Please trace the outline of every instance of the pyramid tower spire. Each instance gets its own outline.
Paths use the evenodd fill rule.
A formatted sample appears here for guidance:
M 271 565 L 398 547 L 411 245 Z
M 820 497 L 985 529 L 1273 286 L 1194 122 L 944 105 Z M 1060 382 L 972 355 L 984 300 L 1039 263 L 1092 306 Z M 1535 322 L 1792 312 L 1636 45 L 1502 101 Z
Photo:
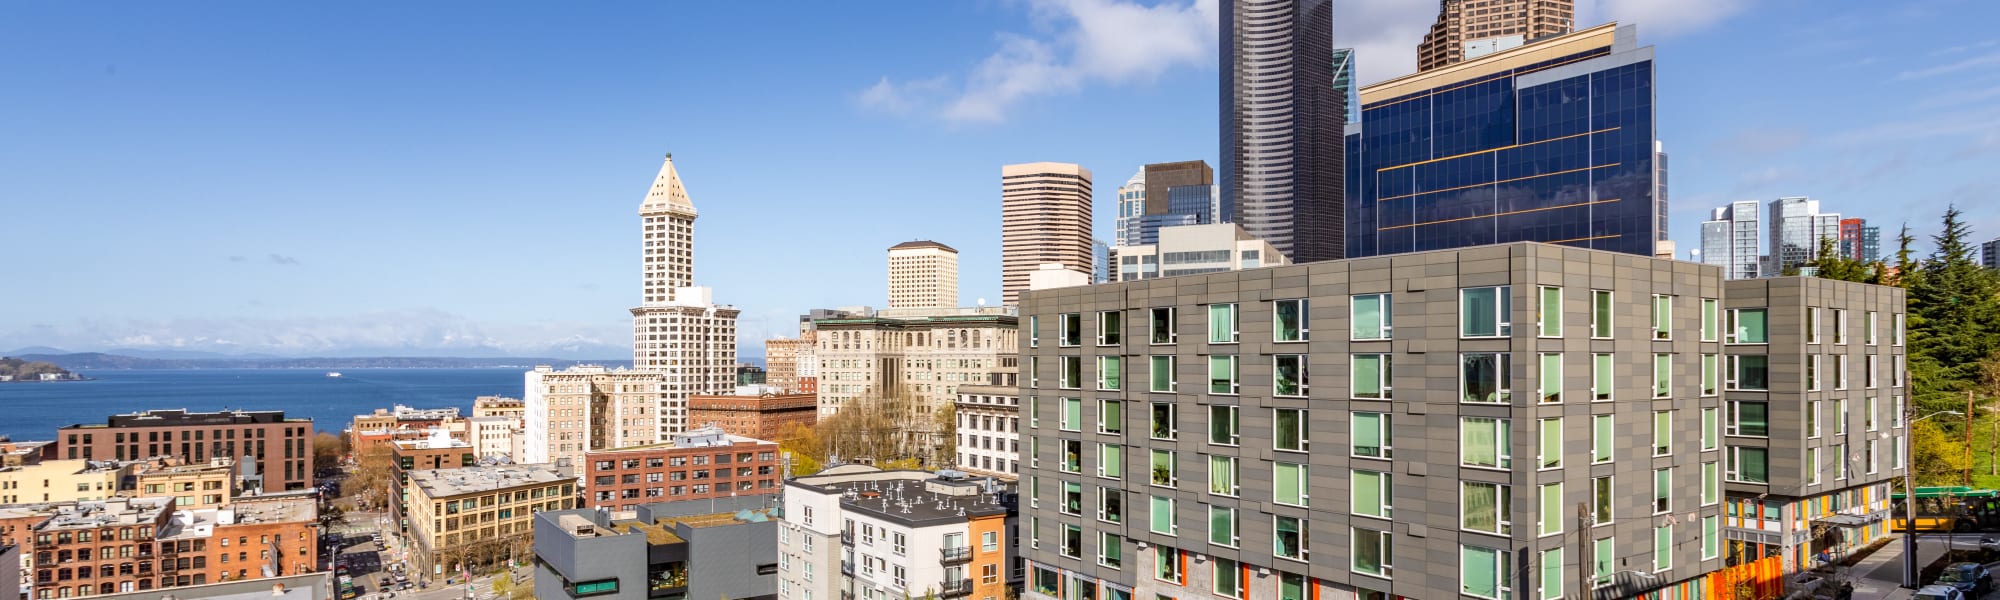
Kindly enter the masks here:
M 688 196 L 670 154 L 668 154 L 646 195 L 639 211 L 642 223 L 643 291 L 642 306 L 655 306 L 672 302 L 678 289 L 693 286 L 693 226 L 697 213 Z
M 667 153 L 656 177 L 643 202 L 640 211 L 642 215 L 662 212 L 679 213 L 692 217 L 696 212 L 675 167 L 671 153 Z

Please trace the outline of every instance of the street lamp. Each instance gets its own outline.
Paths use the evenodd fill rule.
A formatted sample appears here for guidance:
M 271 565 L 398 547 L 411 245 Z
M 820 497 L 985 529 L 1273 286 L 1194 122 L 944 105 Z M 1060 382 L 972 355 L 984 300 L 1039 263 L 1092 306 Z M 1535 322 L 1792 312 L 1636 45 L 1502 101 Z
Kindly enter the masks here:
M 1911 589 L 1919 588 L 1918 575 L 1915 518 L 1915 507 L 1916 499 L 1913 472 L 1915 463 L 1914 454 L 1914 426 L 1916 422 L 1940 415 L 1963 415 L 1964 413 L 1952 410 L 1942 410 L 1920 417 L 1909 419 L 1905 424 L 1904 458 L 1905 508 L 1904 562 L 1903 587 Z M 1914 406 L 1905 409 L 1905 415 L 1915 415 Z

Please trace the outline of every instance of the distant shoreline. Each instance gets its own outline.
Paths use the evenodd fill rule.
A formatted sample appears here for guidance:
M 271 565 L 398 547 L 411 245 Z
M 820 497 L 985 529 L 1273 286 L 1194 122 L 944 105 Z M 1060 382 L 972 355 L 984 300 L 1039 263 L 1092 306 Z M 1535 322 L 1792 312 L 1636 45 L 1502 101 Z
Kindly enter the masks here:
M 603 365 L 609 367 L 629 367 L 631 360 L 585 360 L 536 357 L 399 357 L 393 356 L 341 358 L 333 357 L 271 358 L 148 358 L 101 353 L 73 353 L 69 354 L 25 355 L 18 358 L 52 364 L 69 371 L 110 370 L 239 369 L 269 370 L 276 369 L 311 369 L 344 370 L 410 368 L 445 369 L 471 368 L 516 369 L 524 370 L 543 365 L 561 368 L 583 364 Z

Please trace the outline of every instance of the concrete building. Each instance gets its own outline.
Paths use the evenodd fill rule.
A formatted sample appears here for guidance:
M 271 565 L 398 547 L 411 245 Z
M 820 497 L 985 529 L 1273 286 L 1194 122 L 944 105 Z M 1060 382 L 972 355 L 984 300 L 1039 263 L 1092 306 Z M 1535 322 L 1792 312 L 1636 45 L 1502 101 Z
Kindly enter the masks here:
M 1272 245 L 1294 263 L 1344 258 L 1346 196 L 1345 93 L 1336 89 L 1331 0 L 1223 0 L 1220 7 L 1220 203 L 1230 220 Z
M 1074 164 L 1048 162 L 1004 165 L 1001 174 L 1001 230 L 1002 304 L 1013 305 L 1019 292 L 1027 288 L 1029 273 L 1045 263 L 1059 263 L 1070 269 L 1088 274 L 1092 272 L 1092 177 L 1090 171 Z
M 1701 262 L 1722 268 L 1726 279 L 1749 279 L 1767 276 L 1764 269 L 1761 246 L 1762 227 L 1760 202 L 1752 201 L 1739 201 L 1712 210 L 1711 220 L 1701 223 Z
M 1801 275 L 1812 275 L 1812 268 L 1805 265 L 1817 259 L 1820 240 L 1825 239 L 1839 240 L 1839 213 L 1821 213 L 1819 201 L 1803 197 L 1785 197 L 1769 202 L 1768 218 L 1770 249 L 1766 258 L 1767 276 L 1780 275 L 1791 269 L 1799 269 Z
M 693 286 L 694 223 L 698 214 L 675 168 L 672 157 L 668 154 L 647 193 L 639 212 L 642 222 L 642 299 L 642 306 L 662 305 L 673 300 L 678 289 Z M 646 338 L 637 338 L 635 342 L 646 342 Z M 635 348 L 645 344 L 635 344 Z
M 511 461 L 518 457 L 514 452 L 519 446 L 517 442 L 523 430 L 523 418 L 516 416 L 481 416 L 469 419 L 471 444 L 475 454 L 481 458 L 504 457 Z
M 584 509 L 538 513 L 535 518 L 536 597 L 546 599 L 591 597 L 615 600 L 726 598 L 733 600 L 771 600 L 777 596 L 777 527 L 766 496 L 717 499 L 713 501 L 640 504 L 629 518 L 617 518 L 605 511 Z
M 473 410 L 473 417 L 511 416 L 517 418 L 525 418 L 526 406 L 522 399 L 499 396 L 480 396 L 475 399 Z
M 973 474 L 993 476 L 1011 481 L 1018 476 L 1020 406 L 1017 375 L 1010 372 L 995 372 L 987 383 L 979 385 L 958 386 L 955 413 L 957 419 L 956 468 Z
M 32 586 L 22 579 L 22 559 L 23 553 L 21 547 L 10 543 L 0 543 L 0 598 L 7 600 L 19 600 L 28 596 L 21 591 L 29 590 Z
M 788 393 L 800 392 L 800 377 L 814 377 L 803 373 L 809 370 L 816 372 L 812 341 L 802 338 L 781 338 L 765 340 L 766 383 Z
M 934 453 L 942 442 L 943 424 L 938 423 L 936 414 L 956 401 L 957 386 L 986 382 L 992 372 L 1014 370 L 1018 320 L 1009 306 L 898 311 L 884 310 L 867 317 L 816 320 L 818 346 L 816 350 L 821 366 L 818 401 L 822 419 L 849 407 L 868 403 L 878 407 L 896 422 L 908 424 L 906 446 L 915 453 Z M 951 456 L 933 456 L 938 462 L 950 462 Z
M 322 572 L 284 576 L 252 581 L 230 581 L 175 589 L 171 597 L 210 600 L 333 600 L 339 596 L 331 572 Z M 96 597 L 102 600 L 161 600 L 160 592 L 133 592 Z
M 958 251 L 944 244 L 926 240 L 899 243 L 888 248 L 888 308 L 926 308 L 958 306 Z
M 59 458 L 55 440 L 37 441 L 14 441 L 0 434 L 0 467 L 21 466 Z
M 1009 537 L 1015 526 L 1015 494 L 1008 484 L 955 472 L 885 471 L 861 465 L 845 465 L 787 481 L 778 533 L 779 600 L 940 598 L 1002 599 L 1020 575 L 1015 567 L 1016 545 Z
M 1531 43 L 1539 39 L 1571 33 L 1574 23 L 1574 0 L 1442 0 L 1438 17 L 1417 48 L 1419 72 L 1432 70 Z
M 734 435 L 770 440 L 780 439 L 792 427 L 811 427 L 818 421 L 817 394 L 806 393 L 745 395 L 739 394 L 724 396 L 695 396 L 690 399 L 691 420 L 699 426 L 712 426 Z
M 687 430 L 686 400 L 691 395 L 725 393 L 737 385 L 736 321 L 740 311 L 734 307 L 714 304 L 711 289 L 704 287 L 691 287 L 676 290 L 674 299 L 662 304 L 634 309 L 635 326 L 644 340 L 635 352 L 635 370 L 659 374 L 658 437 Z
M 655 443 L 661 436 L 658 420 L 665 418 L 661 406 L 676 406 L 680 413 L 675 419 L 685 419 L 685 403 L 668 401 L 662 372 L 612 369 L 591 365 L 578 365 L 559 371 L 541 365 L 525 374 L 525 406 L 523 455 L 514 458 L 522 463 L 539 464 L 566 461 L 576 465 L 586 451 Z
M 204 462 L 215 456 L 254 460 L 263 491 L 300 490 L 313 487 L 309 444 L 314 432 L 311 419 L 287 419 L 282 411 L 234 411 L 193 414 L 185 410 L 154 410 L 110 416 L 105 424 L 79 424 L 59 428 L 58 440 L 65 458 L 91 460 L 135 460 L 143 458 L 173 457 L 186 462 Z
M 776 443 L 726 433 L 715 427 L 704 427 L 673 436 L 669 442 L 653 445 L 589 452 L 585 457 L 587 469 L 584 477 L 587 507 L 611 510 L 631 510 L 642 504 L 779 493 L 778 483 L 783 474 Z
M 117 495 L 141 461 L 43 460 L 17 466 L 0 467 L 0 504 L 51 502 L 70 502 L 82 500 L 103 500 Z
M 172 497 L 179 510 L 192 510 L 222 507 L 231 503 L 237 495 L 237 471 L 234 461 L 226 457 L 219 457 L 202 464 L 182 464 L 172 460 L 148 461 L 137 466 L 133 472 L 134 484 L 131 495 L 142 497 Z
M 1251 235 L 1234 222 L 1217 224 L 1164 227 L 1157 232 L 1158 243 L 1122 248 L 1119 256 L 1118 281 L 1127 281 L 1289 264 L 1285 256 L 1269 243 Z
M 533 513 L 577 508 L 575 478 L 564 477 L 546 465 L 504 465 L 418 471 L 409 474 L 410 501 L 407 521 L 413 543 L 411 561 L 418 572 L 459 571 L 465 562 L 484 562 L 506 558 L 510 550 L 523 553 L 529 549 L 516 547 L 531 530 L 530 520 Z
M 1760 531 L 1733 532 L 1725 519 L 1749 500 L 1852 548 L 1880 530 L 1884 508 L 1874 488 L 1901 473 L 1890 448 L 1901 446 L 1899 355 L 1900 289 L 1813 279 L 1724 281 L 1721 268 L 1611 252 L 1520 243 L 1032 292 L 1020 307 L 1030 323 L 1047 323 L 1024 349 L 1023 482 L 1031 599 L 1108 584 L 1139 598 L 1214 593 L 1238 598 L 1379 597 L 1562 597 L 1584 576 L 1607 597 L 1686 593 L 1702 575 L 1722 566 L 1729 541 L 1795 536 L 1775 523 Z M 1872 363 L 1884 374 L 1876 386 L 1840 377 L 1843 362 L 1860 374 Z M 1574 540 L 1578 505 L 1590 521 L 1585 551 Z M 1823 538 L 1758 556 L 1829 547 Z M 1825 464 L 1818 479 L 1800 473 L 1807 464 Z M 1123 332 L 1088 341 L 1080 331 Z
M 1114 218 L 1112 248 L 1118 248 L 1137 243 L 1136 233 L 1139 229 L 1146 206 L 1146 173 L 1143 165 L 1135 174 L 1116 190 L 1116 212 Z
M 1839 221 L 1840 236 L 1836 247 L 1841 256 L 1848 259 L 1866 262 L 1873 262 L 1880 259 L 1880 227 L 1867 224 L 1864 218 L 1846 218 Z
M 1979 259 L 1981 266 L 1990 269 L 2000 269 L 2000 239 L 1995 239 L 1981 244 Z
M 1119 247 L 1153 244 L 1157 243 L 1159 229 L 1167 227 L 1225 222 L 1212 168 L 1204 161 L 1184 161 L 1180 162 L 1148 164 L 1142 167 L 1132 209 L 1137 214 L 1123 221 Z M 1126 188 L 1135 185 L 1129 181 Z M 1121 187 L 1121 203 L 1124 194 Z

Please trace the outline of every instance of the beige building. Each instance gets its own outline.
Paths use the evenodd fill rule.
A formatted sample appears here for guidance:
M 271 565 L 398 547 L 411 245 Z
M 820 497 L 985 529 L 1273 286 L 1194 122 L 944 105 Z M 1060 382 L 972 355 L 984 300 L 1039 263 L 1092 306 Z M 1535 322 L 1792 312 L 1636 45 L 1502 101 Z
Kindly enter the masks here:
M 505 457 L 512 461 L 515 457 L 516 440 L 521 428 L 521 418 L 508 416 L 486 416 L 469 419 L 469 441 L 476 455 L 482 458 Z
M 888 249 L 888 308 L 929 308 L 958 306 L 958 252 L 949 246 L 933 241 L 924 240 L 900 243 Z
M 1059 263 L 1070 269 L 1085 273 L 1094 273 L 1092 226 L 1092 188 L 1090 171 L 1074 164 L 1040 162 L 1002 166 L 1002 304 L 1015 305 L 1019 291 L 1027 290 L 1029 275 L 1044 263 Z
M 508 416 L 520 418 L 525 417 L 526 405 L 521 399 L 501 396 L 480 396 L 475 399 L 472 416 L 477 417 Z
M 526 410 L 522 454 L 513 458 L 522 463 L 553 463 L 566 459 L 577 465 L 586 451 L 655 443 L 659 438 L 659 410 L 664 394 L 661 373 L 620 369 L 613 370 L 598 366 L 577 366 L 559 371 L 547 366 L 539 366 L 525 374 L 525 402 Z
M 879 405 L 897 422 L 906 424 L 911 452 L 934 452 L 945 434 L 935 415 L 956 401 L 957 387 L 987 382 L 994 371 L 1014 371 L 1018 321 L 1011 307 L 883 310 L 868 316 L 816 320 L 817 357 L 820 362 L 817 398 L 821 417 L 831 416 L 848 407 L 869 403 Z
M 765 340 L 766 383 L 785 392 L 800 392 L 801 366 L 810 366 L 814 358 L 812 342 L 806 339 L 784 338 Z
M 693 286 L 693 223 L 697 215 L 669 153 L 640 209 L 643 236 L 642 305 L 631 310 L 634 324 L 634 370 L 659 374 L 656 435 L 645 444 L 687 430 L 686 401 L 690 395 L 727 393 L 736 386 L 736 322 L 739 311 L 733 307 L 714 304 L 710 288 Z
M 1239 225 L 1232 223 L 1163 227 L 1158 230 L 1159 243 L 1122 247 L 1109 276 L 1115 281 L 1122 281 L 1228 271 L 1289 264 L 1285 256 L 1272 245 L 1249 234 Z
M 143 497 L 174 497 L 176 508 L 184 510 L 218 508 L 230 503 L 234 497 L 237 484 L 235 460 L 219 456 L 203 464 L 179 464 L 171 460 L 161 460 L 144 463 L 135 470 L 135 495 Z
M 51 502 L 68 502 L 84 500 L 103 500 L 117 495 L 122 481 L 133 472 L 140 462 L 94 461 L 79 459 L 46 460 L 18 466 L 0 467 L 0 504 Z
M 1573 30 L 1574 0 L 1443 0 L 1438 18 L 1418 46 L 1419 73 L 1533 42 L 1537 39 L 1569 33 Z
M 411 539 L 417 544 L 412 553 L 420 572 L 430 573 L 440 562 L 446 571 L 457 570 L 460 553 L 472 544 L 524 542 L 532 528 L 532 512 L 576 509 L 576 479 L 564 477 L 546 465 L 505 465 L 417 471 L 410 473 L 408 523 Z M 466 552 L 475 556 L 506 558 L 505 547 L 495 552 L 490 547 L 484 552 Z

